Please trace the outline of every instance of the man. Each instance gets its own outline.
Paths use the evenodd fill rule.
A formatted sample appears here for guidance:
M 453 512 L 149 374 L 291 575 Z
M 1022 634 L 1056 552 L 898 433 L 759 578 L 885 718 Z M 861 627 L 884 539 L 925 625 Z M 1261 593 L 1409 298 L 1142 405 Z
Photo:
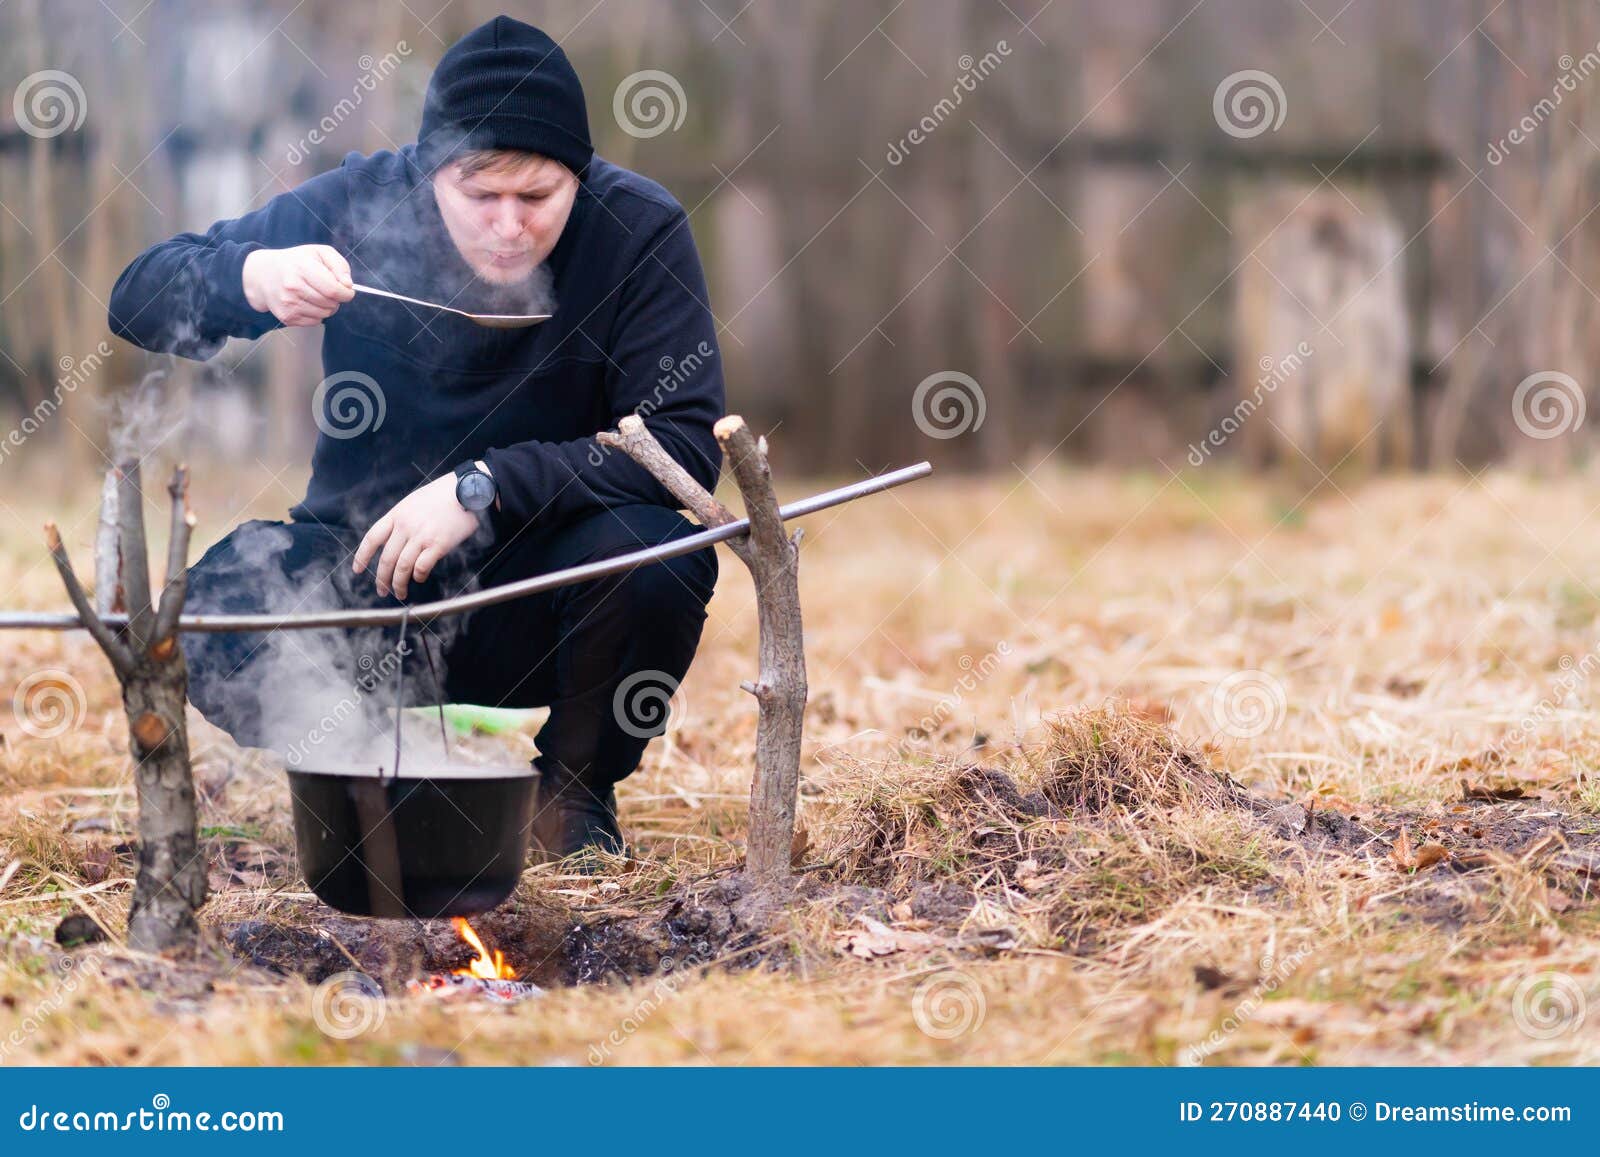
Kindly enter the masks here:
M 286 522 L 248 521 L 192 566 L 187 610 L 233 613 L 403 606 L 621 554 L 694 532 L 667 491 L 627 456 L 600 447 L 593 436 L 637 411 L 670 454 L 709 490 L 719 477 L 720 453 L 710 429 L 724 409 L 723 383 L 704 279 L 683 208 L 657 184 L 593 156 L 581 83 L 559 46 L 538 29 L 501 15 L 446 51 L 429 83 L 417 144 L 346 160 L 244 216 L 152 246 L 121 274 L 109 303 L 112 331 L 147 349 L 209 359 L 230 337 L 257 338 L 280 326 L 322 326 L 323 381 L 312 402 L 319 431 L 307 493 Z M 613 790 L 667 723 L 662 706 L 693 659 L 719 568 L 713 549 L 411 629 L 408 643 L 338 631 L 183 635 L 193 704 L 243 744 L 309 751 L 320 737 L 305 725 L 371 673 L 392 673 L 380 647 L 402 654 L 408 701 L 551 708 L 533 762 L 541 774 L 534 837 L 549 855 L 622 850 Z M 529 328 L 485 329 L 460 316 L 354 291 L 358 283 L 475 312 L 554 314 Z

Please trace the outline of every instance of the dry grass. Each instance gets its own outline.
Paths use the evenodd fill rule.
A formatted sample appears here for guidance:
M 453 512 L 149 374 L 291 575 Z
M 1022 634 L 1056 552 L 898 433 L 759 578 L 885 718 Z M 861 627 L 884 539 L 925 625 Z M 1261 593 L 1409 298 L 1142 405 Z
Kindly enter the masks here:
M 935 480 L 809 519 L 802 577 L 812 688 L 805 757 L 806 897 L 787 925 L 752 947 L 763 966 L 697 965 L 662 978 L 560 988 L 515 1009 L 449 1009 L 391 999 L 378 1026 L 344 1041 L 317 1029 L 310 984 L 242 965 L 222 948 L 181 968 L 88 951 L 65 980 L 48 941 L 62 916 L 81 909 L 117 936 L 125 919 L 132 800 L 114 681 L 86 639 L 7 634 L 0 660 L 0 688 L 52 667 L 68 670 L 84 694 L 75 726 L 48 741 L 24 734 L 0 699 L 0 874 L 0 1016 L 0 1062 L 129 1063 L 1278 1063 L 1591 1062 L 1600 1059 L 1592 1019 L 1540 1034 L 1540 1012 L 1598 992 L 1588 842 L 1600 838 L 1600 733 L 1593 710 L 1600 540 L 1587 531 L 1600 488 L 1586 478 L 1390 479 L 1301 498 L 1217 471 L 1179 478 L 1059 472 L 1047 466 L 1025 479 Z M 752 673 L 756 616 L 747 574 L 728 555 L 679 722 L 620 793 L 637 857 L 591 880 L 531 870 L 507 919 L 606 927 L 719 881 L 738 860 L 754 733 L 754 706 L 737 684 Z M 203 917 L 213 929 L 255 918 L 339 931 L 296 880 L 282 775 L 192 717 L 215 896 Z M 64 605 L 35 537 L 44 503 L 0 529 L 0 583 L 10 607 Z M 280 512 L 298 494 L 264 476 L 217 488 L 195 471 L 202 529 Z M 1462 783 L 1528 794 L 1515 802 L 1462 802 Z M 516 759 L 532 754 L 531 730 L 499 740 Z M 87 522 L 68 543 L 87 557 Z

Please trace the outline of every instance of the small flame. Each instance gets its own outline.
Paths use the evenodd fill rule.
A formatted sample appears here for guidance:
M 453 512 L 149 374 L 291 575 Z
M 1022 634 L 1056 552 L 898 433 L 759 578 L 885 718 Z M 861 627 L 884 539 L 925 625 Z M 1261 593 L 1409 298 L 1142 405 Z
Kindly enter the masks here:
M 502 953 L 499 949 L 494 950 L 492 957 L 480 938 L 464 917 L 452 917 L 452 924 L 461 938 L 476 950 L 478 956 L 470 962 L 468 967 L 454 970 L 452 975 L 472 977 L 483 980 L 515 980 L 516 971 L 506 964 Z

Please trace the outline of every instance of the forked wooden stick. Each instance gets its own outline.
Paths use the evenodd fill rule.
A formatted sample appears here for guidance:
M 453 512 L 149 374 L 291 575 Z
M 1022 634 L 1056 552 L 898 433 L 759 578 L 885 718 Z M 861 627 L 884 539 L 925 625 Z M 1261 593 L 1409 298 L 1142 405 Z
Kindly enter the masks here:
M 732 414 L 717 421 L 713 430 L 744 500 L 751 530 L 747 538 L 728 541 L 729 547 L 750 570 L 757 594 L 759 633 L 759 667 L 757 679 L 740 685 L 755 695 L 759 705 L 756 764 L 752 787 L 746 871 L 752 882 L 765 891 L 785 891 L 789 882 L 807 685 L 798 584 L 798 550 L 802 531 L 786 536 L 772 484 L 764 438 L 757 438 L 741 417 Z M 637 415 L 622 418 L 617 431 L 598 434 L 600 444 L 622 450 L 652 474 L 662 485 L 705 525 L 714 527 L 735 518 L 668 455 Z
M 114 511 L 102 511 L 99 547 L 109 549 L 108 525 L 116 526 L 115 546 L 122 570 L 97 558 L 97 583 L 120 582 L 130 618 L 119 633 L 103 622 L 77 577 L 55 523 L 45 523 L 46 542 L 69 597 L 85 628 L 105 653 L 121 685 L 138 795 L 139 866 L 129 919 L 129 946 L 147 952 L 192 946 L 198 933 L 196 913 L 207 898 L 206 868 L 199 851 L 196 803 L 185 721 L 187 672 L 175 631 L 186 592 L 187 554 L 195 518 L 187 503 L 187 469 L 177 466 L 168 487 L 172 509 L 166 580 L 157 606 L 152 604 L 137 462 L 120 465 L 103 495 L 116 498 Z M 102 605 L 116 601 L 109 591 L 101 590 Z

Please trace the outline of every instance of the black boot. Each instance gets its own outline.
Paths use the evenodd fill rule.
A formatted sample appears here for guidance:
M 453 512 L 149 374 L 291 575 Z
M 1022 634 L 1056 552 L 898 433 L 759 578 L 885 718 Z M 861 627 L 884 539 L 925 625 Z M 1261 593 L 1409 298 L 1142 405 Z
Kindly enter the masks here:
M 616 814 L 617 807 L 614 791 L 610 786 L 587 782 L 558 761 L 540 756 L 533 761 L 540 776 L 535 798 L 535 814 L 532 831 L 536 855 L 549 862 L 593 851 L 622 855 L 625 849 Z

